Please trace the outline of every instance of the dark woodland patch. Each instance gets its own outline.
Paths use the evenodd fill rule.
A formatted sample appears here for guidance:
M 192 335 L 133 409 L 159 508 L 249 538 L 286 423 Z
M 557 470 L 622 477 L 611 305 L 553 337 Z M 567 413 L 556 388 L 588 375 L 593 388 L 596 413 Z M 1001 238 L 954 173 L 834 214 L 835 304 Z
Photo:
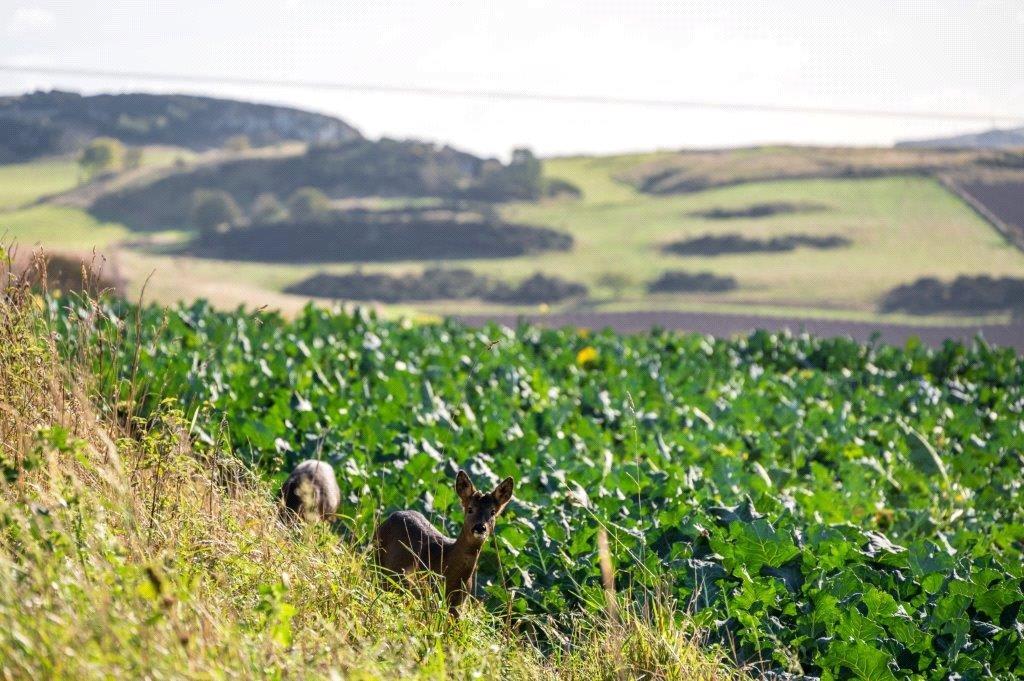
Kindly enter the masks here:
M 451 269 L 431 268 L 418 275 L 369 274 L 360 272 L 340 275 L 319 274 L 285 289 L 288 293 L 329 298 L 389 302 L 479 299 L 506 304 L 520 304 L 555 303 L 569 298 L 585 296 L 587 292 L 586 286 L 559 278 L 538 273 L 516 285 L 495 281 L 466 269 Z
M 240 206 L 250 206 L 261 194 L 272 194 L 283 200 L 298 190 L 314 187 L 331 200 L 361 197 L 421 198 L 432 197 L 455 201 L 494 202 L 512 200 L 532 200 L 541 197 L 542 174 L 540 161 L 527 150 L 519 150 L 509 164 L 425 142 L 385 139 L 377 140 L 357 139 L 333 145 L 312 147 L 304 154 L 284 157 L 239 159 L 200 166 L 164 177 L 142 186 L 131 186 L 102 196 L 90 207 L 90 212 L 100 219 L 120 222 L 135 230 L 178 229 L 189 226 L 194 194 L 198 191 L 224 191 Z
M 237 228 L 223 233 L 202 234 L 188 244 L 180 253 L 198 257 L 245 261 L 302 263 L 355 262 L 511 257 L 550 250 L 563 251 L 572 249 L 573 239 L 570 235 L 547 228 L 505 223 L 479 216 L 427 209 L 405 209 L 397 211 L 372 211 L 358 210 L 334 213 L 324 220 L 298 223 L 285 222 Z
M 726 208 L 718 207 L 703 211 L 691 212 L 688 216 L 719 220 L 767 217 L 782 214 L 792 214 L 822 211 L 828 209 L 826 205 L 813 203 L 770 202 L 754 204 L 738 208 Z
M 845 237 L 835 236 L 818 236 L 795 234 L 767 239 L 761 239 L 746 237 L 739 234 L 723 234 L 721 235 L 706 235 L 690 239 L 671 242 L 664 247 L 664 251 L 678 255 L 701 255 L 710 256 L 726 254 L 767 252 L 785 252 L 794 250 L 799 247 L 805 247 L 819 249 L 833 249 L 850 245 L 851 241 Z
M 730 276 L 721 276 L 708 272 L 693 273 L 684 271 L 670 271 L 662 274 L 660 278 L 648 284 L 648 291 L 652 293 L 671 292 L 723 292 L 732 290 L 738 287 L 736 279 Z
M 880 307 L 882 311 L 902 311 L 914 314 L 949 313 L 973 313 L 1024 312 L 1024 279 L 1005 277 L 997 278 L 983 276 L 961 276 L 949 283 L 930 277 L 918 279 L 912 283 L 899 286 L 891 290 L 882 300 Z

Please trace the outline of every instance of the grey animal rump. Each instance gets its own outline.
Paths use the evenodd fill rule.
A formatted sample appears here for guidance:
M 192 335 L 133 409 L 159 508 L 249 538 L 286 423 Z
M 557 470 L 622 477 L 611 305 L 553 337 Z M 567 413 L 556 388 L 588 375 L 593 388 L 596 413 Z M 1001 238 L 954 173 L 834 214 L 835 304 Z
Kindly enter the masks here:
M 324 461 L 306 460 L 297 465 L 282 487 L 281 493 L 285 507 L 301 518 L 309 520 L 331 519 L 336 512 L 340 502 L 340 490 L 332 467 Z

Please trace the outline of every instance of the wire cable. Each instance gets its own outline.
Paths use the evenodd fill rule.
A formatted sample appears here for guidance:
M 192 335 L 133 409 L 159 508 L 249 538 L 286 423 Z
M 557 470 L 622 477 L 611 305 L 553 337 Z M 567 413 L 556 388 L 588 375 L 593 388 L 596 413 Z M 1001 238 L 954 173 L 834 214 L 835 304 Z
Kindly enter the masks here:
M 852 108 L 689 99 L 622 97 L 604 95 L 543 93 L 530 91 L 381 84 L 358 82 L 316 80 L 294 80 L 221 75 L 187 74 L 8 64 L 0 63 L 0 72 L 79 77 L 128 79 L 132 80 L 308 89 L 326 89 L 353 92 L 465 98 L 510 101 L 525 101 L 558 104 L 580 104 L 682 109 L 703 109 L 750 112 L 807 114 L 860 117 L 915 119 L 999 123 L 1023 123 L 1024 115 L 972 112 L 947 112 L 916 110 L 892 110 L 865 108 Z

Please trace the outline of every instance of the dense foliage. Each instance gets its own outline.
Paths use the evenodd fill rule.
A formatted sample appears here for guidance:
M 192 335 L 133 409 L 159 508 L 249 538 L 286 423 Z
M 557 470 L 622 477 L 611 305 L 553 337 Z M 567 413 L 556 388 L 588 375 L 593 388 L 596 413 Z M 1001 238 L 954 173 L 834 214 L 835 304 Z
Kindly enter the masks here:
M 706 210 L 691 212 L 691 216 L 715 220 L 750 219 L 789 214 L 813 212 L 825 210 L 829 208 L 822 204 L 803 202 L 799 203 L 780 201 L 757 203 L 735 208 L 725 207 L 716 207 Z
M 738 287 L 738 283 L 734 277 L 717 275 L 709 272 L 666 271 L 658 278 L 648 284 L 648 291 L 652 293 L 671 292 L 722 292 L 732 290 Z
M 419 274 L 392 275 L 384 273 L 364 273 L 360 271 L 335 275 L 323 273 L 314 275 L 287 288 L 286 292 L 310 296 L 346 300 L 395 302 L 413 301 L 478 299 L 501 303 L 518 304 L 555 303 L 571 297 L 585 296 L 588 290 L 581 284 L 538 273 L 514 285 L 484 276 L 467 269 L 428 268 Z
M 460 520 L 451 483 L 456 468 L 467 467 L 481 487 L 509 474 L 517 477 L 516 498 L 497 528 L 499 550 L 483 553 L 481 594 L 498 610 L 518 614 L 557 612 L 576 604 L 595 609 L 602 601 L 595 543 L 599 523 L 610 531 L 619 590 L 636 598 L 673 598 L 745 660 L 763 659 L 768 668 L 835 679 L 1016 677 L 1024 673 L 1023 577 L 1024 362 L 1011 351 L 948 344 L 935 352 L 913 343 L 903 348 L 761 333 L 733 341 L 663 332 L 628 337 L 532 327 L 471 329 L 452 323 L 421 327 L 309 308 L 290 323 L 275 315 L 215 312 L 203 304 L 177 309 L 146 308 L 137 327 L 130 305 L 111 302 L 99 315 L 86 305 L 57 314 L 87 320 L 119 343 L 119 362 L 97 365 L 115 391 L 132 374 L 149 380 L 149 395 L 122 390 L 124 405 L 149 408 L 165 395 L 180 399 L 203 443 L 230 441 L 237 454 L 272 476 L 319 452 L 336 464 L 345 511 L 357 536 L 366 536 L 381 513 L 401 506 L 423 510 L 451 531 Z M 60 323 L 67 351 L 76 351 L 74 333 Z
M 947 312 L 962 313 L 1016 312 L 1024 314 L 1024 279 L 1009 277 L 994 278 L 988 275 L 972 276 L 961 275 L 952 281 L 944 282 L 932 277 L 926 277 L 894 288 L 885 295 L 880 306 L 883 311 L 904 311 L 916 314 L 927 314 Z
M 540 198 L 543 186 L 540 162 L 527 150 L 517 150 L 508 164 L 427 142 L 388 139 L 370 140 L 360 138 L 337 144 L 312 146 L 303 154 L 253 158 L 238 158 L 218 163 L 207 163 L 158 178 L 149 183 L 127 186 L 103 195 L 88 210 L 97 218 L 120 222 L 131 228 L 146 231 L 179 228 L 188 223 L 191 195 L 196 189 L 223 190 L 241 205 L 250 205 L 259 195 L 271 192 L 283 197 L 301 189 L 315 188 L 331 199 L 359 197 L 424 197 L 491 202 Z M 296 212 L 292 217 L 299 221 L 309 218 Z
M 852 243 L 849 239 L 839 236 L 819 236 L 803 234 L 791 234 L 763 239 L 746 237 L 737 233 L 728 234 L 710 234 L 672 242 L 665 245 L 664 251 L 680 255 L 701 255 L 710 256 L 739 253 L 778 252 L 792 251 L 799 247 L 819 249 L 833 249 L 848 246 Z
M 267 224 L 254 224 L 238 229 L 202 233 L 183 246 L 178 252 L 198 257 L 267 262 L 329 263 L 346 262 L 513 257 L 545 251 L 568 251 L 575 241 L 571 235 L 550 228 L 502 222 L 470 211 L 433 211 L 410 208 L 378 211 L 364 210 L 337 211 L 311 221 L 286 221 Z

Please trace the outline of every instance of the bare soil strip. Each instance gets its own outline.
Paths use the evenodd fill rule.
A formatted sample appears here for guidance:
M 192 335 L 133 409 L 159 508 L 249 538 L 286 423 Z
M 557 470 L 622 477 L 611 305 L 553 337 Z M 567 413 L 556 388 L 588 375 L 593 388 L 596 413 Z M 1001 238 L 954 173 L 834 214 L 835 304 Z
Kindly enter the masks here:
M 787 329 L 795 333 L 805 331 L 814 335 L 826 337 L 844 336 L 863 342 L 875 338 L 887 344 L 903 344 L 912 336 L 936 348 L 948 339 L 969 342 L 979 335 L 992 345 L 1014 348 L 1024 353 L 1024 323 L 1000 325 L 959 326 L 921 326 L 836 320 L 808 319 L 692 312 L 658 311 L 641 312 L 603 313 L 587 312 L 516 316 L 511 314 L 459 316 L 461 320 L 474 325 L 492 321 L 512 326 L 520 319 L 548 327 L 573 326 L 594 329 L 610 328 L 623 333 L 647 332 L 653 327 L 708 334 L 719 337 L 726 337 L 762 329 L 775 332 Z
M 954 177 L 944 176 L 939 179 L 944 185 L 968 204 L 982 217 L 989 222 L 1015 246 L 1024 252 L 1024 181 L 991 182 L 969 182 Z

